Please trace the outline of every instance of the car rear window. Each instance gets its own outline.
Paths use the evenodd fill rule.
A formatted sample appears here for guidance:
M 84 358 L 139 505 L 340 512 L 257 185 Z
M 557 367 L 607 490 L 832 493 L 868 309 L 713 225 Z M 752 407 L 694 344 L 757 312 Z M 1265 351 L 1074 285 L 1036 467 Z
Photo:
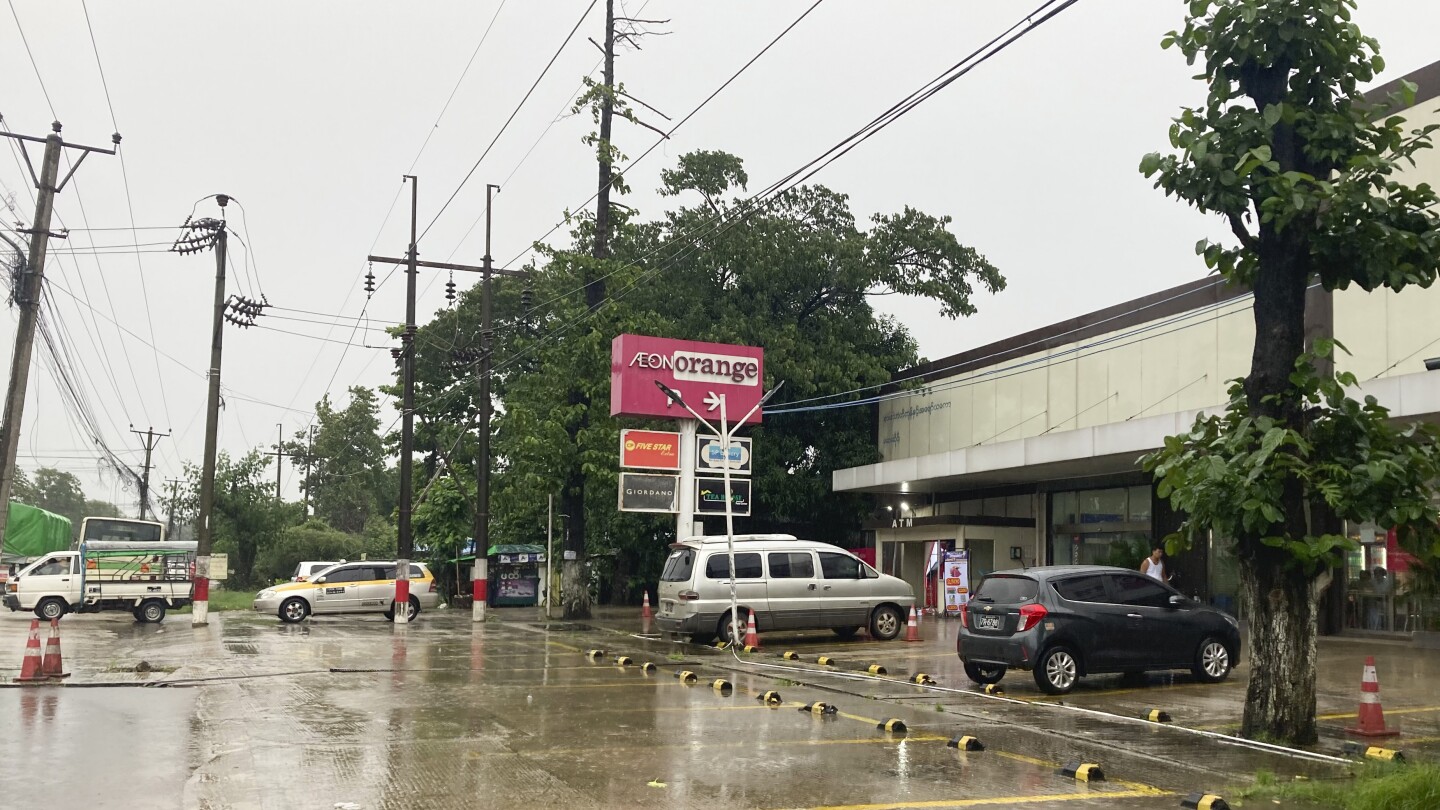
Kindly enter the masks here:
M 734 554 L 736 575 L 737 579 L 755 579 L 763 577 L 760 554 L 753 553 L 738 553 Z M 712 579 L 729 579 L 729 556 L 727 552 L 712 553 L 706 562 L 706 577 Z
M 695 553 L 691 548 L 680 548 L 672 551 L 662 572 L 661 581 L 668 582 L 689 582 L 692 576 Z
M 991 576 L 983 579 L 975 594 L 975 600 L 1001 604 L 1016 604 L 1035 600 L 1038 593 L 1038 582 L 1027 577 L 1011 576 Z
M 1109 601 L 1108 595 L 1106 591 L 1103 577 L 1096 575 L 1085 575 L 1061 580 L 1053 582 L 1052 587 L 1063 598 L 1069 601 L 1104 603 Z

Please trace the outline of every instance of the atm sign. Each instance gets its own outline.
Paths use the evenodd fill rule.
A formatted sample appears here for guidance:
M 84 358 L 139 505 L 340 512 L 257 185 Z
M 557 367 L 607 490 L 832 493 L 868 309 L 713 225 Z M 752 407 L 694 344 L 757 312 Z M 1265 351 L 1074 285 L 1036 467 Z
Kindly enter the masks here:
M 680 434 L 675 432 L 626 429 L 621 431 L 621 450 L 620 467 L 665 470 L 680 470 Z

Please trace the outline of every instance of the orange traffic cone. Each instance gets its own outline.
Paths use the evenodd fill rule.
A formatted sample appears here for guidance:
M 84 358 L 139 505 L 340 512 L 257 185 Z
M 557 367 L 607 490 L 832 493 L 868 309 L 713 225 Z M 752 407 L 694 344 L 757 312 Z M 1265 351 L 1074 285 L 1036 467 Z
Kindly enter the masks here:
M 905 642 L 918 642 L 922 641 L 918 630 L 916 609 L 912 605 L 907 624 Z
M 18 682 L 39 682 L 48 680 L 42 671 L 42 664 L 39 637 L 39 619 L 33 619 L 26 645 L 20 676 L 14 680 Z
M 41 666 L 41 672 L 45 677 L 58 679 L 68 677 L 69 673 L 64 672 L 60 640 L 58 619 L 51 619 L 51 634 L 47 640 Z
M 647 589 L 643 593 L 642 619 L 647 621 L 652 619 L 653 615 L 650 601 Z
M 1379 694 L 1380 690 L 1373 656 L 1367 656 L 1363 670 L 1360 701 L 1358 706 L 1356 727 L 1346 728 L 1347 733 L 1367 737 L 1382 737 L 1399 735 L 1400 731 L 1387 729 Z
M 748 612 L 747 630 L 744 639 L 744 646 L 754 649 L 760 648 L 754 611 Z

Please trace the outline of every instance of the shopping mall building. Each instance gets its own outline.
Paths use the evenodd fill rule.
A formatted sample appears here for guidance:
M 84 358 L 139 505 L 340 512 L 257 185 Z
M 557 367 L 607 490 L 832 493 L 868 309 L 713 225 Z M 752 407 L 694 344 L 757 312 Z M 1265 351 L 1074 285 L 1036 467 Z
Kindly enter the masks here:
M 1178 528 L 1180 518 L 1159 497 L 1136 461 L 1172 434 L 1187 433 L 1197 414 L 1222 410 L 1230 380 L 1247 375 L 1254 342 L 1251 293 L 1210 277 L 921 365 L 902 375 L 924 385 L 878 404 L 877 439 L 881 462 L 834 472 L 835 491 L 876 494 L 879 507 L 867 526 L 881 569 L 911 581 L 921 594 L 938 542 L 969 550 L 971 584 L 987 572 L 1040 564 L 1097 563 L 1136 565 L 1153 544 Z M 1374 395 L 1398 421 L 1440 421 L 1440 370 L 1427 371 L 1427 359 L 1440 368 L 1440 289 L 1439 285 L 1400 293 L 1310 289 L 1306 307 L 1309 337 L 1332 336 L 1349 348 L 1336 365 L 1361 380 L 1356 396 Z M 1363 524 L 1344 527 L 1360 544 L 1332 592 L 1326 631 L 1406 632 L 1417 629 L 1440 630 L 1437 606 L 1409 595 L 1405 558 L 1384 531 Z M 1227 609 L 1240 611 L 1236 562 L 1218 537 L 1172 559 L 1177 588 Z M 1415 105 L 1404 113 L 1410 127 L 1440 123 L 1440 62 L 1404 77 L 1420 86 Z M 1440 152 L 1430 150 L 1402 175 L 1405 182 L 1440 186 Z M 1374 92 L 1387 95 L 1394 83 Z

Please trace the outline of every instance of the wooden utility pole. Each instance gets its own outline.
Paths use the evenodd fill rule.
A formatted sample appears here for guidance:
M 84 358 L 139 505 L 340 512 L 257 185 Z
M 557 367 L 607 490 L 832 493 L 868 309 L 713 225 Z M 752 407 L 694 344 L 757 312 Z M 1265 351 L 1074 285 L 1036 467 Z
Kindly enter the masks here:
M 132 424 L 129 431 L 142 437 L 145 455 L 140 485 L 140 498 L 139 519 L 144 520 L 147 516 L 149 489 L 149 475 L 152 468 L 152 454 L 160 439 L 170 436 L 173 431 L 160 434 L 153 431 L 153 426 L 144 431 L 136 430 Z
M 178 501 L 178 487 L 182 482 L 178 479 L 167 479 L 165 483 L 168 485 L 169 497 L 167 505 L 167 524 L 166 535 L 167 539 L 174 539 L 175 521 L 175 512 Z
M 285 452 L 283 441 L 283 423 L 277 423 L 277 442 L 274 446 L 274 451 L 265 453 L 268 455 L 272 455 L 276 457 L 276 487 L 275 494 L 276 502 L 280 503 L 282 499 L 281 491 L 282 485 L 282 469 L 283 459 L 292 455 Z
M 39 317 L 48 241 L 52 235 L 64 238 L 64 234 L 52 234 L 50 229 L 54 198 L 64 187 L 89 153 L 116 154 L 113 150 L 67 143 L 60 137 L 61 124 L 57 121 L 52 124 L 52 134 L 45 138 L 0 131 L 0 135 L 18 141 L 37 193 L 35 213 L 31 228 L 20 231 L 30 236 L 29 250 L 22 260 L 18 282 L 14 288 L 14 297 L 20 309 L 3 418 L 0 424 L 0 551 L 3 551 L 8 515 L 8 505 L 17 469 L 16 462 L 36 329 Z M 82 151 L 65 178 L 57 183 L 60 154 L 65 147 Z M 26 146 L 27 142 L 45 144 L 40 173 L 37 177 Z M 111 137 L 114 143 L 119 144 L 119 133 Z

